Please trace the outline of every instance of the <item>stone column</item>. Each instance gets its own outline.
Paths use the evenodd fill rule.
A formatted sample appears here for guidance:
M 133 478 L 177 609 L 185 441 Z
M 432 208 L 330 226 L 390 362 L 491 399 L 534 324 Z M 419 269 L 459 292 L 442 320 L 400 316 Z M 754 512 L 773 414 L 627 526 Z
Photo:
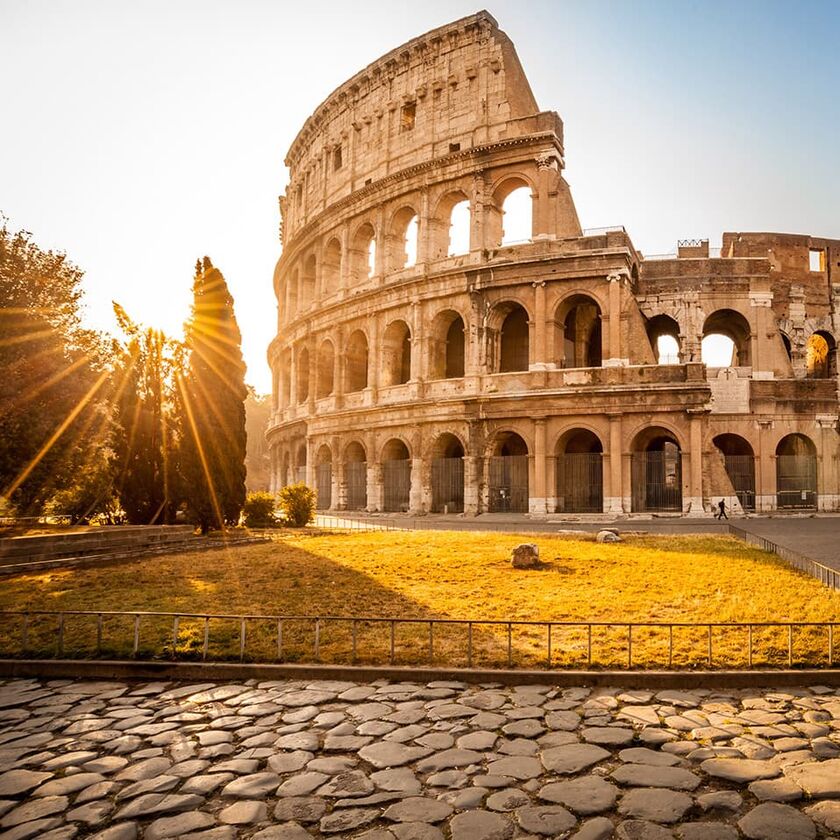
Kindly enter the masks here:
M 536 157 L 537 169 L 537 193 L 533 200 L 532 219 L 532 239 L 555 239 L 554 206 L 551 199 L 553 183 L 557 179 L 558 162 L 553 152 L 546 152 Z
M 543 515 L 547 512 L 546 501 L 546 418 L 535 418 L 534 423 L 534 456 L 533 460 L 534 470 L 532 490 L 529 494 L 529 513 Z
M 770 435 L 774 425 L 772 420 L 762 418 L 756 420 L 758 447 L 756 454 L 755 472 L 756 488 L 756 512 L 765 512 L 775 510 L 777 506 L 776 487 L 776 464 L 774 450 L 770 441 Z
M 689 478 L 689 492 L 688 507 L 683 506 L 685 511 L 695 516 L 704 514 L 702 477 L 703 473 L 703 454 L 702 450 L 703 434 L 703 416 L 706 411 L 702 410 L 688 410 L 690 427 Z
M 464 457 L 464 514 L 470 516 L 474 516 L 480 513 L 479 487 L 481 480 L 481 466 L 482 458 L 471 455 Z
M 816 415 L 816 422 L 820 443 L 818 447 L 817 487 L 818 493 L 817 499 L 818 509 L 826 511 L 836 511 L 840 505 L 840 481 L 838 477 L 838 436 L 836 431 L 838 422 L 838 415 Z
M 533 340 L 531 344 L 531 357 L 529 370 L 546 370 L 554 367 L 549 362 L 547 348 L 547 334 L 548 326 L 546 322 L 546 296 L 545 281 L 533 283 L 534 289 L 534 305 Z
M 607 328 L 602 336 L 602 345 L 603 367 L 610 367 L 627 366 L 630 359 L 622 354 L 621 341 L 621 320 L 622 274 L 616 271 L 608 276 L 609 287 L 608 298 L 608 317 Z
M 376 512 L 381 510 L 382 504 L 383 476 L 382 466 L 377 462 L 373 462 L 367 461 L 367 508 L 368 512 Z
M 379 322 L 377 318 L 371 318 L 368 340 L 368 381 L 367 396 L 365 400 L 366 404 L 372 404 L 376 403 L 380 377 L 381 349 L 379 338 Z
M 624 501 L 622 468 L 623 464 L 622 445 L 622 417 L 621 413 L 609 414 L 609 449 L 605 472 L 607 478 L 604 496 L 604 512 L 616 515 L 621 515 L 625 511 Z M 630 510 L 631 500 L 627 498 L 627 509 Z
M 409 502 L 409 513 L 415 515 L 424 512 L 423 498 L 424 494 L 424 489 L 423 472 L 425 465 L 423 458 L 411 458 L 411 472 Z M 431 492 L 429 487 L 427 492 Z

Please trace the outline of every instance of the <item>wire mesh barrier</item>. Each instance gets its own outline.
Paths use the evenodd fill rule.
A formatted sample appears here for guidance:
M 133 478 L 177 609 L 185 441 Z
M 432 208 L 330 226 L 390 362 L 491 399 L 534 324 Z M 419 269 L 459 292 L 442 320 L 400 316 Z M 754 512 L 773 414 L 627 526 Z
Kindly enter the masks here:
M 556 491 L 557 495 L 556 512 L 603 512 L 603 466 L 601 453 L 569 453 L 556 457 Z
M 528 513 L 529 506 L 528 455 L 511 455 L 509 456 L 493 456 L 488 459 L 489 510 L 494 513 L 503 512 L 515 512 Z
M 817 466 L 816 455 L 778 455 L 776 459 L 777 481 L 777 508 L 805 508 L 812 509 L 817 507 Z
M 631 464 L 632 490 L 632 508 L 634 512 L 673 511 L 678 512 L 682 510 L 682 473 L 681 452 L 674 447 L 669 447 L 661 451 L 633 452 Z
M 797 622 L 742 623 L 570 622 L 316 616 L 219 615 L 104 611 L 14 611 L 0 613 L 0 655 L 6 658 L 76 659 L 114 659 L 273 663 L 306 663 L 437 666 L 452 668 L 639 669 L 744 668 L 832 668 L 837 654 L 835 623 Z
M 346 510 L 364 510 L 367 506 L 367 462 L 362 461 L 344 463 L 344 476 L 346 488 Z
M 329 462 L 316 466 L 316 481 L 317 509 L 322 510 L 329 509 L 332 505 L 332 466 Z
M 385 461 L 382 466 L 383 482 L 383 510 L 387 512 L 404 512 L 408 510 L 410 501 L 411 469 L 411 461 L 407 459 Z
M 387 519 L 379 519 L 373 520 L 360 517 L 352 512 L 348 512 L 354 514 L 349 516 L 325 514 L 317 514 L 312 527 L 333 531 L 365 531 L 369 532 L 382 531 L 396 531 L 415 530 L 420 528 L 417 519 L 405 520 L 401 519 L 398 524 Z
M 463 458 L 436 458 L 431 461 L 432 513 L 461 513 L 464 509 L 464 463 Z
M 771 553 L 775 554 L 795 568 L 808 574 L 835 591 L 840 590 L 840 570 L 827 566 L 786 547 L 732 525 L 728 525 L 729 533 L 749 544 Z

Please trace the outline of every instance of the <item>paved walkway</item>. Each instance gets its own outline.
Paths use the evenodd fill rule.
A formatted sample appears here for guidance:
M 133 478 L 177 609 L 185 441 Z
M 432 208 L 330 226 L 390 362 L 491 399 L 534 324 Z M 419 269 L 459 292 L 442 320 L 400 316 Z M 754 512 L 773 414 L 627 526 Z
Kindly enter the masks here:
M 840 692 L 826 688 L 771 691 L 637 691 L 576 688 L 469 686 L 455 682 L 408 684 L 330 682 L 179 685 L 17 680 L 0 684 L 0 838 L 130 840 L 175 837 L 185 840 L 303 840 L 314 837 L 349 837 L 369 840 L 497 840 L 553 838 L 644 840 L 737 840 L 807 840 L 840 834 Z

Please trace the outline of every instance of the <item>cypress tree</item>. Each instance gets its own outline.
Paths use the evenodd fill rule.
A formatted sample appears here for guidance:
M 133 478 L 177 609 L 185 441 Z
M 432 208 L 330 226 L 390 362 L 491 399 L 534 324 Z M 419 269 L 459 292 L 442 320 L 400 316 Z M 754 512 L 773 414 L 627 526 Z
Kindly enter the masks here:
M 234 313 L 234 302 L 221 273 L 206 256 L 202 262 L 197 262 L 193 288 L 194 300 L 190 319 L 185 326 L 185 343 L 187 351 L 185 370 L 178 378 L 179 414 L 181 447 L 180 468 L 184 493 L 191 518 L 203 531 L 237 524 L 245 498 L 245 459 L 246 451 L 245 402 L 247 391 L 244 380 L 245 366 L 241 351 L 241 336 Z

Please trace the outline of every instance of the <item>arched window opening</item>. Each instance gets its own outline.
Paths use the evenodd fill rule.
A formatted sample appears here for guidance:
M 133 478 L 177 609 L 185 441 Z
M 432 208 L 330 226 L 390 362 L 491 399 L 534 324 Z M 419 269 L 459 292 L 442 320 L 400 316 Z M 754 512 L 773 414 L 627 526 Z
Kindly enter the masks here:
M 317 361 L 317 369 L 316 398 L 323 398 L 332 394 L 334 389 L 334 378 L 335 356 L 334 347 L 332 341 L 326 340 L 321 343 L 318 350 Z
M 792 348 L 791 341 L 787 334 L 783 333 L 780 333 L 783 345 L 789 361 L 792 361 Z
M 450 323 L 446 336 L 445 363 L 445 378 L 459 378 L 465 375 L 465 330 L 462 318 L 458 316 Z
M 355 283 L 362 283 L 374 275 L 376 268 L 376 242 L 374 228 L 368 222 L 360 226 L 353 238 L 351 252 L 351 272 Z
M 345 362 L 345 392 L 350 393 L 361 391 L 368 386 L 368 340 L 362 331 L 358 330 L 351 334 L 347 342 Z
M 419 224 L 418 218 L 415 214 L 409 222 L 406 228 L 404 240 L 405 257 L 404 268 L 413 267 L 417 261 L 418 244 Z
M 312 305 L 315 299 L 316 275 L 316 259 L 314 254 L 308 256 L 304 263 L 303 271 L 301 277 L 301 292 L 299 302 L 300 307 L 304 309 Z
M 558 441 L 556 461 L 556 512 L 594 512 L 599 513 L 603 511 L 603 448 L 600 440 L 593 432 L 583 429 L 569 431 Z
M 807 436 L 795 433 L 785 436 L 778 444 L 776 450 L 776 473 L 777 507 L 781 509 L 815 509 L 817 505 L 817 466 L 816 449 L 813 443 Z
M 296 396 L 299 404 L 307 401 L 309 396 L 309 381 L 310 361 L 308 349 L 304 348 L 298 352 L 297 360 L 296 375 L 297 392 Z
M 631 460 L 632 512 L 682 511 L 682 474 L 681 451 L 678 443 L 671 433 L 664 429 L 650 428 L 637 435 L 632 451 Z
M 437 314 L 433 320 L 429 338 L 429 354 L 428 375 L 430 379 L 459 378 L 464 376 L 465 364 L 465 332 L 463 319 L 455 310 L 446 310 Z
M 409 326 L 403 321 L 393 321 L 386 330 L 383 337 L 382 352 L 383 377 L 382 384 L 386 386 L 405 384 L 411 379 L 411 336 Z
M 806 369 L 808 378 L 833 378 L 837 376 L 837 365 L 836 346 L 833 336 L 826 332 L 816 332 L 809 337 L 806 346 Z
M 432 513 L 461 513 L 464 508 L 464 448 L 458 437 L 450 433 L 443 433 L 434 444 L 431 466 L 432 501 Z
M 281 394 L 279 404 L 281 408 L 285 408 L 292 404 L 291 383 L 291 353 L 288 351 L 283 354 L 281 361 L 281 370 L 280 374 L 281 390 Z
M 522 186 L 511 191 L 504 200 L 502 206 L 502 232 L 501 245 L 503 246 L 531 241 L 532 232 L 532 200 L 530 187 Z
M 340 286 L 341 258 L 341 245 L 338 239 L 332 238 L 328 243 L 325 249 L 322 261 L 323 293 L 328 296 L 338 290 Z
M 306 444 L 302 442 L 297 449 L 296 462 L 296 470 L 295 481 L 298 483 L 306 483 L 307 453 Z
M 555 323 L 561 323 L 562 339 L 562 356 L 559 366 L 567 368 L 600 367 L 602 363 L 602 332 L 600 308 L 596 302 L 584 295 L 576 295 L 562 302 L 558 310 Z
M 386 443 L 382 451 L 383 487 L 383 510 L 387 512 L 405 512 L 409 509 L 411 478 L 411 464 L 409 451 L 405 444 L 397 439 L 392 439 Z
M 529 367 L 529 335 L 528 316 L 526 310 L 520 304 L 510 304 L 508 312 L 501 325 L 499 341 L 499 372 L 527 371 Z
M 332 454 L 328 445 L 324 444 L 318 450 L 316 457 L 315 475 L 316 479 L 316 509 L 325 510 L 332 508 Z
M 714 313 L 707 318 L 703 330 L 703 337 L 701 345 L 701 359 L 709 368 L 734 367 L 749 367 L 751 363 L 750 358 L 750 340 L 751 332 L 749 324 L 743 315 L 733 310 L 724 309 Z
M 495 439 L 491 456 L 488 460 L 488 474 L 489 508 L 490 512 L 529 512 L 528 448 L 523 438 L 514 432 L 505 432 L 498 435 Z
M 413 208 L 405 207 L 394 214 L 388 239 L 388 253 L 386 253 L 386 270 L 390 272 L 399 271 L 414 266 L 417 260 L 418 246 L 418 217 Z
M 363 444 L 354 441 L 346 447 L 343 467 L 344 471 L 345 495 L 345 510 L 364 510 L 367 506 L 367 471 L 366 454 Z
M 470 236 L 471 216 L 469 200 L 465 199 L 458 202 L 452 207 L 449 218 L 448 245 L 447 256 L 455 256 L 470 253 Z
M 681 363 L 680 353 L 679 326 L 674 319 L 664 314 L 660 314 L 648 320 L 646 327 L 648 336 L 657 364 L 662 365 L 676 365 Z
M 755 510 L 756 505 L 755 496 L 755 460 L 753 450 L 749 442 L 739 435 L 728 433 L 716 436 L 712 442 L 723 458 L 725 471 L 733 492 L 744 510 Z

